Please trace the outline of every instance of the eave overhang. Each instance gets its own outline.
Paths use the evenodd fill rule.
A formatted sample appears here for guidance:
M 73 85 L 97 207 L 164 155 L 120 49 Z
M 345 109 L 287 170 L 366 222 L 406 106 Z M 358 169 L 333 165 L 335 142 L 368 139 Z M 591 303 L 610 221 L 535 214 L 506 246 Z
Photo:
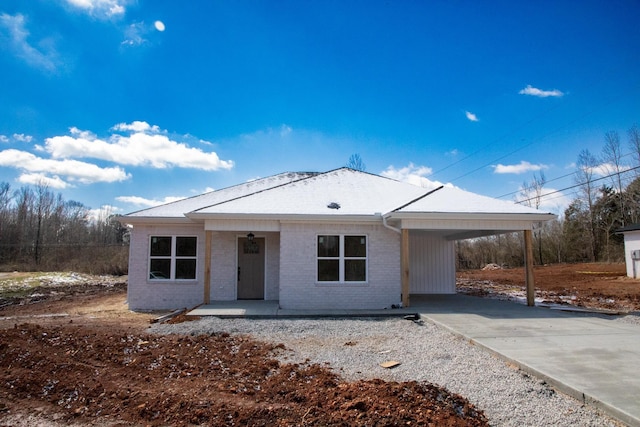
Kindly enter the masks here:
M 196 224 L 192 219 L 185 217 L 154 217 L 132 216 L 119 216 L 118 221 L 122 224 L 126 224 L 135 226 L 136 224 L 155 225 L 175 225 Z
M 383 215 L 388 220 L 479 220 L 519 221 L 539 222 L 551 220 L 557 218 L 557 215 L 550 213 L 494 213 L 472 212 L 394 212 Z
M 272 221 L 277 220 L 283 222 L 381 222 L 382 218 L 380 214 L 367 215 L 363 214 L 284 214 L 280 213 L 276 214 L 236 213 L 208 213 L 192 212 L 186 214 L 186 217 L 194 221 L 217 220 L 253 221 L 268 220 Z

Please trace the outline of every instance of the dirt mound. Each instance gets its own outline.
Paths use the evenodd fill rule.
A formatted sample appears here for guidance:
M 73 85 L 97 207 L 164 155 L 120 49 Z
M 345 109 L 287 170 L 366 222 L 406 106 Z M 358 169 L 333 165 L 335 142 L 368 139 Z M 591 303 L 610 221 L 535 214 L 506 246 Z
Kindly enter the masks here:
M 0 421 L 14 412 L 39 407 L 43 417 L 56 420 L 61 423 L 106 424 L 128 423 L 151 425 L 411 425 L 474 426 L 488 425 L 485 416 L 462 398 L 436 386 L 414 382 L 400 383 L 377 380 L 344 383 L 326 367 L 301 364 L 282 364 L 272 356 L 284 346 L 257 342 L 247 338 L 225 334 L 206 336 L 156 336 L 125 329 L 92 328 L 86 325 L 39 326 L 32 324 L 22 324 L 4 331 L 0 345 Z

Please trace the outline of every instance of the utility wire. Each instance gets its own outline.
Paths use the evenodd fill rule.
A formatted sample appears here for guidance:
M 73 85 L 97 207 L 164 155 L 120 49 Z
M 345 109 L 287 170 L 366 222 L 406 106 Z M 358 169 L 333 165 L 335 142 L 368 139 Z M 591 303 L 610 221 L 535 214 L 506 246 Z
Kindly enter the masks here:
M 624 171 L 616 172 L 609 175 L 585 182 L 580 183 L 561 189 L 557 190 L 537 196 L 515 202 L 515 203 L 519 204 L 523 203 L 539 198 L 547 197 L 547 196 L 562 192 L 571 189 L 579 187 L 589 182 L 591 183 L 603 180 L 604 179 L 610 178 L 616 175 L 621 174 L 640 169 L 640 165 L 635 167 L 631 168 Z
M 589 111 L 553 131 L 546 134 L 540 138 L 522 146 L 501 157 L 470 171 L 451 180 L 453 182 L 476 172 L 490 165 L 530 146 L 565 128 L 565 127 L 591 115 L 616 101 L 624 95 L 622 94 L 610 97 L 608 101 Z M 558 108 L 564 104 L 558 104 L 553 107 L 546 110 L 540 114 L 518 126 L 492 142 L 492 144 L 501 141 L 522 128 L 543 117 Z M 485 143 L 482 147 L 468 155 L 432 173 L 426 176 L 431 177 L 485 150 L 489 146 Z M 640 85 L 636 85 L 635 89 L 639 88 Z M 617 71 L 615 69 L 611 71 Z
M 574 172 L 570 172 L 570 173 L 545 181 L 544 185 L 570 176 L 576 173 Z M 521 189 L 519 189 L 496 197 L 494 197 L 499 199 L 508 196 L 516 194 L 521 192 Z M 636 155 L 637 154 L 633 152 L 629 152 L 629 153 L 622 155 L 621 158 L 632 156 Z M 614 175 L 616 174 L 615 172 Z
M 621 96 L 611 98 L 608 102 L 602 104 L 597 108 L 591 110 L 581 115 L 570 121 L 550 132 L 541 137 L 540 140 L 544 139 L 562 130 L 568 126 L 593 114 L 601 109 L 605 106 L 607 106 L 611 104 L 620 97 L 623 95 L 619 95 Z M 492 161 L 470 171 L 451 180 L 453 182 L 476 172 L 490 165 L 522 150 L 525 148 L 530 146 L 537 142 L 537 140 L 534 140 L 529 143 L 519 147 L 512 151 Z

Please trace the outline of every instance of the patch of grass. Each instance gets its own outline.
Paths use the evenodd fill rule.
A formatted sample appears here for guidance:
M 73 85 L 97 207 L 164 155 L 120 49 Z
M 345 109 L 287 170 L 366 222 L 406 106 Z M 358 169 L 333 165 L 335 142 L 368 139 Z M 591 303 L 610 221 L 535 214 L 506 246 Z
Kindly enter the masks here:
M 66 285 L 78 283 L 79 279 L 79 275 L 70 272 L 66 273 L 33 272 L 27 273 L 11 273 L 0 275 L 0 297 L 7 298 L 24 297 L 30 295 L 40 286 L 47 286 Z
M 35 289 L 41 285 L 40 278 L 48 273 L 33 272 L 35 273 L 13 273 L 0 277 L 0 297 L 8 298 L 15 297 L 23 297 L 32 293 L 34 289 Z

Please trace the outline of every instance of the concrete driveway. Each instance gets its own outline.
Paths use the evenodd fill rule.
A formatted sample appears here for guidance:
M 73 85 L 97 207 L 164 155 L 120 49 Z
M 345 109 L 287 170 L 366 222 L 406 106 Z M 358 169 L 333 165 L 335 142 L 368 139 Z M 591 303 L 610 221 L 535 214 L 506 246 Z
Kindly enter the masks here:
M 626 323 L 593 315 L 569 313 L 538 307 L 528 307 L 517 303 L 459 295 L 412 296 L 410 308 L 420 313 L 423 318 L 439 325 L 494 353 L 499 357 L 544 380 L 561 391 L 598 408 L 631 426 L 640 426 L 640 325 Z

